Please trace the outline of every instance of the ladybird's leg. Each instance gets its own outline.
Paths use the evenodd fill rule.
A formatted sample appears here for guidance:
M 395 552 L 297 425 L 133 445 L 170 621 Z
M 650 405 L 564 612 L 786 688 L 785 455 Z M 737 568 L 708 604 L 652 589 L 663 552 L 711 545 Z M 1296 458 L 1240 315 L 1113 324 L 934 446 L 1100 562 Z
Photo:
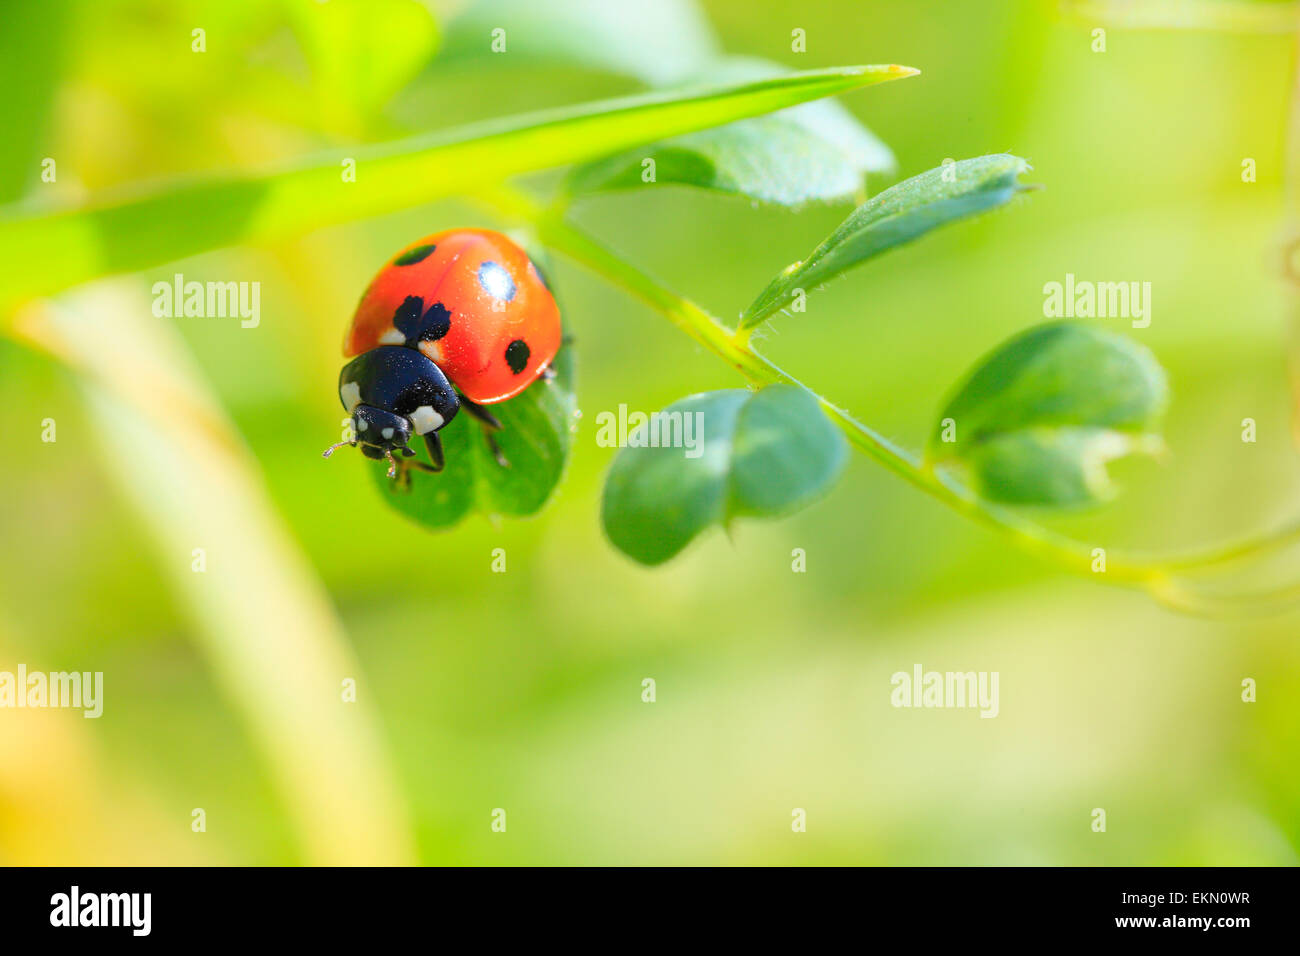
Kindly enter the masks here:
M 473 417 L 481 423 L 485 428 L 493 431 L 500 430 L 502 426 L 501 422 L 483 406 L 468 399 L 462 394 L 458 393 L 461 406 Z
M 495 439 L 494 433 L 503 427 L 497 418 L 481 406 L 467 400 L 462 397 L 461 402 L 469 414 L 480 422 L 487 445 L 498 465 L 504 468 L 511 466 Z
M 422 462 L 416 463 L 424 470 L 436 473 L 444 470 L 445 458 L 440 437 L 436 431 L 430 431 L 424 435 L 425 444 L 431 459 L 432 465 L 426 465 Z
M 437 473 L 440 469 L 434 467 L 418 459 L 403 460 L 403 464 L 409 468 L 421 471 L 427 473 Z
M 417 470 L 431 474 L 437 470 L 418 459 L 404 458 L 397 459 L 398 470 L 395 482 L 396 490 L 408 494 L 412 489 L 412 473 Z
M 500 467 L 505 468 L 511 467 L 509 461 L 501 450 L 494 437 L 493 431 L 485 427 L 484 430 L 484 436 L 488 446 L 495 460 Z
M 503 454 L 496 441 L 493 433 L 502 429 L 502 424 L 494 415 L 481 405 L 468 399 L 462 394 L 460 398 L 460 403 L 463 408 L 482 425 L 488 446 L 498 464 L 502 467 L 509 467 L 509 462 Z
M 409 461 L 403 460 L 399 460 L 398 471 L 396 478 L 395 486 L 396 490 L 405 493 L 409 493 L 412 485 L 410 476 L 411 470 Z

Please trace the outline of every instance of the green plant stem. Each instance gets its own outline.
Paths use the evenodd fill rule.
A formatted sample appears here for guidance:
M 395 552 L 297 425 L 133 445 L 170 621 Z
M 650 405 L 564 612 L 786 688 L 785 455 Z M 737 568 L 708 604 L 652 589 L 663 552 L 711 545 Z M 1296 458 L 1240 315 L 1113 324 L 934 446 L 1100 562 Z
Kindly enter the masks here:
M 756 385 L 791 384 L 809 391 L 853 446 L 898 476 L 967 517 L 1003 534 L 1021 549 L 1079 573 L 1094 573 L 1094 546 L 1054 532 L 1013 511 L 984 501 L 945 468 L 935 467 L 858 420 L 753 349 L 749 331 L 734 331 L 701 307 L 670 290 L 566 221 L 563 209 L 546 208 L 520 192 L 503 187 L 484 197 L 497 211 L 530 224 L 542 243 L 574 259 L 654 308 L 695 341 L 712 352 Z M 1256 557 L 1300 541 L 1300 522 L 1294 521 L 1275 530 L 1198 551 L 1160 555 L 1106 551 L 1104 577 L 1110 581 L 1144 589 L 1163 604 L 1192 613 L 1207 614 L 1239 604 L 1230 596 L 1207 598 L 1186 587 L 1176 575 L 1205 570 L 1245 558 Z M 1290 587 L 1254 596 L 1250 600 L 1293 599 Z

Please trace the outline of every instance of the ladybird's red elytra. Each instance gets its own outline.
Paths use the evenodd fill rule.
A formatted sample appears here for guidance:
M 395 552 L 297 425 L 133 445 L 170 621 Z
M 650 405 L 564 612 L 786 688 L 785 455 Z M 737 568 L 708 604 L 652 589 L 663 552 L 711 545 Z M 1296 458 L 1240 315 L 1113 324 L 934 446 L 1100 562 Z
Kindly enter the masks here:
M 561 345 L 561 326 L 558 306 L 527 254 L 506 236 L 490 230 L 462 229 L 439 233 L 419 239 L 393 258 L 375 277 L 359 305 L 345 341 L 345 355 L 351 357 L 381 345 L 400 344 L 417 348 L 435 363 L 463 395 L 481 406 L 504 401 L 517 395 L 545 371 Z
M 339 395 L 352 420 L 353 437 L 326 450 L 326 457 L 343 444 L 359 445 L 368 458 L 389 460 L 389 475 L 409 485 L 411 467 L 436 472 L 444 466 L 439 431 L 462 407 L 482 424 L 499 464 L 508 465 L 491 437 L 501 423 L 483 407 L 515 397 L 546 372 L 560 347 L 562 334 L 558 307 L 541 273 L 521 248 L 500 233 L 478 229 L 460 229 L 434 234 L 413 242 L 390 260 L 367 287 L 344 340 L 344 355 L 352 359 L 340 372 Z M 419 461 L 406 442 L 417 435 L 424 438 L 432 464 Z

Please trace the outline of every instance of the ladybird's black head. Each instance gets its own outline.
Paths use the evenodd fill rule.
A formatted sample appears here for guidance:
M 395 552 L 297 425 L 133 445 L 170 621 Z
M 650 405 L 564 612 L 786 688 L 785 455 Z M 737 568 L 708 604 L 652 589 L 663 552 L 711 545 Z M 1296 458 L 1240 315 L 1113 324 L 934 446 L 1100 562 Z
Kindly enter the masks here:
M 356 357 L 341 370 L 339 381 L 339 399 L 350 415 L 353 435 L 351 440 L 338 443 L 325 452 L 325 458 L 344 444 L 359 445 L 366 458 L 390 460 L 389 477 L 395 477 L 398 470 L 393 454 L 410 457 L 415 454 L 407 445 L 413 435 L 423 436 L 431 449 L 438 447 L 435 433 L 447 424 L 459 410 L 459 400 L 451 383 L 433 362 L 417 350 L 400 346 L 380 346 Z
M 324 452 L 324 457 L 330 457 L 336 448 L 346 445 L 357 445 L 366 457 L 376 460 L 387 458 L 390 466 L 388 473 L 389 478 L 397 477 L 397 468 L 394 452 L 408 458 L 416 454 L 407 446 L 413 430 L 413 424 L 409 418 L 377 407 L 362 404 L 356 406 L 351 417 L 353 440 L 336 443 Z
M 355 408 L 351 417 L 354 435 L 364 455 L 373 459 L 383 458 L 387 452 L 402 451 L 409 455 L 410 451 L 406 448 L 413 430 L 413 425 L 409 418 L 373 406 L 361 404 Z

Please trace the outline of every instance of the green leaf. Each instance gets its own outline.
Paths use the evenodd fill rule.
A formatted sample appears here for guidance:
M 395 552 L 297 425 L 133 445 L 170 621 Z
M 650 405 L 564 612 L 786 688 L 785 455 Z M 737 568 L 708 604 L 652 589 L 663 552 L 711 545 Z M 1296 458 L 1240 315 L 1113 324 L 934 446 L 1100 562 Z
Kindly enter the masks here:
M 650 85 L 667 85 L 699 72 L 716 53 L 716 43 L 706 20 L 691 0 L 657 0 L 653 3 L 616 3 L 602 0 L 482 0 L 467 7 L 450 23 L 439 63 L 471 62 L 492 57 L 497 64 L 572 63 L 641 79 Z
M 5 132 L 5 146 L 0 151 L 0 202 L 17 200 L 42 173 L 42 158 L 52 155 L 46 139 L 55 97 L 59 89 L 67 48 L 66 31 L 71 18 L 67 0 L 13 0 L 5 9 L 4 29 L 0 31 L 0 82 L 6 90 L 23 92 L 0 99 L 0 122 Z
M 438 26 L 429 8 L 412 0 L 331 0 L 327 4 L 314 0 L 291 0 L 285 5 L 312 71 L 312 85 L 323 127 L 341 135 L 363 135 L 368 120 L 431 59 L 438 42 Z
M 772 281 L 742 315 L 741 328 L 752 328 L 791 302 L 799 290 L 810 290 L 864 261 L 921 236 L 942 225 L 997 207 L 1009 201 L 1019 188 L 1017 177 L 1030 168 L 1025 160 L 1005 153 L 946 164 L 889 188 L 857 208 L 806 260 L 791 264 Z
M 557 374 L 552 382 L 539 381 L 514 398 L 489 408 L 504 426 L 494 437 L 509 466 L 504 468 L 494 459 L 480 424 L 463 411 L 441 431 L 447 465 L 440 474 L 414 473 L 410 490 L 402 491 L 386 475 L 387 463 L 363 460 L 388 504 L 430 529 L 450 528 L 472 511 L 515 517 L 529 516 L 540 511 L 556 488 L 564 472 L 576 426 L 573 348 L 565 345 L 556 356 L 553 367 Z M 424 450 L 416 443 L 417 454 L 424 458 Z
M 689 134 L 599 160 L 573 170 L 565 187 L 570 196 L 667 184 L 690 186 L 785 206 L 796 206 L 806 202 L 843 200 L 861 194 L 866 173 L 892 171 L 895 159 L 889 149 L 838 103 L 826 101 L 796 106 L 768 116 L 740 121 L 721 127 Z M 707 78 L 716 82 L 782 75 L 783 68 L 757 59 L 734 58 L 710 71 Z
M 978 491 L 983 497 L 1009 504 L 1077 507 L 1107 500 L 1115 495 L 1115 489 L 1106 469 L 1108 461 L 1138 452 L 1157 453 L 1163 446 L 1157 436 L 1135 435 L 1099 428 L 1061 427 L 1053 429 L 1032 429 L 994 437 L 969 449 L 968 461 Z
M 810 504 L 834 483 L 845 463 L 847 447 L 843 437 L 823 414 L 815 398 L 801 388 L 777 384 L 755 393 L 740 388 L 690 396 L 661 411 L 657 430 L 653 420 L 634 430 L 626 446 L 617 453 L 607 478 L 601 514 L 607 535 L 616 547 L 642 564 L 657 565 L 673 557 L 706 528 L 741 516 L 770 517 L 789 513 Z M 697 441 L 676 443 L 685 447 L 638 447 L 633 442 L 664 435 L 669 421 L 678 422 L 676 433 Z
M 1012 503 L 1065 507 L 1089 504 L 1109 498 L 1115 493 L 1105 467 L 1108 460 L 1136 452 L 1154 453 L 1163 447 L 1156 431 L 1168 399 L 1166 375 L 1151 351 L 1127 338 L 1086 324 L 1066 322 L 1041 325 L 1014 337 L 987 357 L 946 403 L 927 449 L 933 463 L 958 463 L 968 468 L 973 489 L 987 499 Z
M 472 190 L 516 174 L 605 155 L 634 145 L 769 112 L 808 100 L 915 74 L 915 70 L 898 66 L 867 66 L 814 71 L 761 81 L 625 97 L 510 118 L 375 146 L 318 154 L 290 166 L 238 174 L 207 175 L 165 185 L 139 188 L 71 210 L 37 211 L 24 205 L 0 208 L 0 308 L 110 273 L 140 270 L 222 246 L 296 236 L 327 225 L 374 216 Z M 343 177 L 349 160 L 355 161 L 355 182 Z

